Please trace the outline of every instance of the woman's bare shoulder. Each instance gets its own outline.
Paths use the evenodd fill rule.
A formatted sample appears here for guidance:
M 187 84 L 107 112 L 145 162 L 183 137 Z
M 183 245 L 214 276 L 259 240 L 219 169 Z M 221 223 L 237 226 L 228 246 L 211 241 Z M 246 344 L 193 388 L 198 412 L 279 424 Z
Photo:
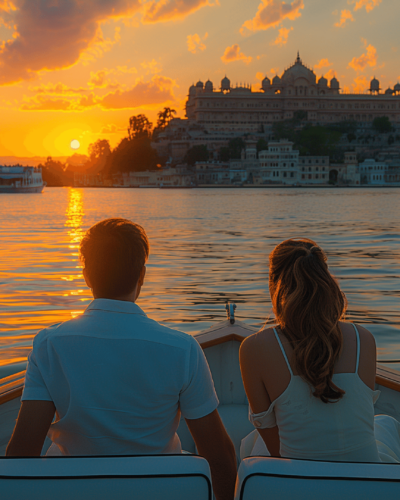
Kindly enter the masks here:
M 264 351 L 264 348 L 268 348 L 274 341 L 275 336 L 274 335 L 273 327 L 263 329 L 247 337 L 244 340 L 241 345 L 240 350 L 241 355 L 251 354 L 255 353 L 260 352 L 260 350 Z
M 369 347 L 375 350 L 376 346 L 375 338 L 372 333 L 366 328 L 358 324 L 354 324 L 356 327 L 359 334 L 361 345 L 362 343 L 365 347 Z M 354 330 L 353 324 L 346 322 L 340 322 L 341 329 L 344 333 L 348 331 Z

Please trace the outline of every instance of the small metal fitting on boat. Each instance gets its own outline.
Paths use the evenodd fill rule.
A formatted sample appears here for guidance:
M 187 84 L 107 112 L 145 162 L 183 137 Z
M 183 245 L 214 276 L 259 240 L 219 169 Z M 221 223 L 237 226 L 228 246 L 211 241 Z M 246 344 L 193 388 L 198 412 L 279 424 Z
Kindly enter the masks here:
M 227 302 L 226 306 L 225 307 L 227 312 L 227 316 L 229 320 L 232 325 L 235 323 L 235 319 L 234 312 L 237 306 L 233 303 Z

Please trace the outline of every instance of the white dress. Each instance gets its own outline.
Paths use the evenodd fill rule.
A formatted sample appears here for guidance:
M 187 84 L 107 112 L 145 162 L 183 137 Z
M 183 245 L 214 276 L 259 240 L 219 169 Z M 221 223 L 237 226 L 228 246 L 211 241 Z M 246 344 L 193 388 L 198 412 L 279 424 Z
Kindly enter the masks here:
M 379 415 L 374 418 L 374 405 L 381 391 L 373 391 L 362 381 L 358 374 L 360 347 L 359 332 L 354 324 L 357 341 L 357 350 L 356 369 L 354 373 L 340 373 L 332 375 L 334 383 L 345 391 L 343 398 L 336 402 L 327 404 L 312 395 L 312 387 L 298 375 L 294 375 L 282 344 L 275 328 L 274 332 L 288 367 L 291 378 L 286 390 L 273 401 L 267 411 L 257 414 L 252 413 L 249 407 L 249 419 L 256 428 L 270 428 L 278 426 L 280 439 L 280 453 L 282 457 L 291 458 L 337 461 L 364 462 L 400 462 L 400 424 L 392 417 L 385 415 Z M 241 457 L 261 455 L 270 455 L 263 440 L 256 430 L 242 440 Z

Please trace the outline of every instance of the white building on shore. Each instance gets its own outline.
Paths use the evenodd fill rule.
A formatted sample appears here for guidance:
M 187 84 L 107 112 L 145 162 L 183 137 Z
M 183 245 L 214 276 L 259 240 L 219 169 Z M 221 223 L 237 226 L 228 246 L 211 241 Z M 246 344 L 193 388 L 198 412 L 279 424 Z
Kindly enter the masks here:
M 362 184 L 377 185 L 382 185 L 386 184 L 386 178 L 388 170 L 388 164 L 384 162 L 377 162 L 373 159 L 367 159 L 359 165 L 361 181 Z

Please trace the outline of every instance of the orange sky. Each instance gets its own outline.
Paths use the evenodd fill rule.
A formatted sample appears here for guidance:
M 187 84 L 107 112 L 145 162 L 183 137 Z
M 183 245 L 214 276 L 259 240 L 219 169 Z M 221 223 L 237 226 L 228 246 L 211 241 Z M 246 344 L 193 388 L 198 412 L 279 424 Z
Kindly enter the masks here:
M 293 0 L 204 0 L 0 0 L 0 155 L 35 156 L 58 156 L 71 154 L 70 141 L 77 138 L 81 143 L 79 153 L 86 153 L 89 144 L 100 138 L 108 138 L 114 147 L 125 134 L 129 117 L 143 112 L 155 123 L 157 111 L 166 106 L 174 107 L 182 118 L 188 86 L 200 79 L 204 82 L 210 78 L 216 87 L 225 74 L 234 82 L 251 83 L 257 90 L 263 77 L 279 74 L 294 61 L 298 49 L 305 64 L 313 68 L 317 75 L 336 75 L 345 91 L 365 91 L 373 75 L 379 78 L 383 89 L 394 85 L 400 78 L 398 20 L 400 12 L 400 3 L 392 0 Z

